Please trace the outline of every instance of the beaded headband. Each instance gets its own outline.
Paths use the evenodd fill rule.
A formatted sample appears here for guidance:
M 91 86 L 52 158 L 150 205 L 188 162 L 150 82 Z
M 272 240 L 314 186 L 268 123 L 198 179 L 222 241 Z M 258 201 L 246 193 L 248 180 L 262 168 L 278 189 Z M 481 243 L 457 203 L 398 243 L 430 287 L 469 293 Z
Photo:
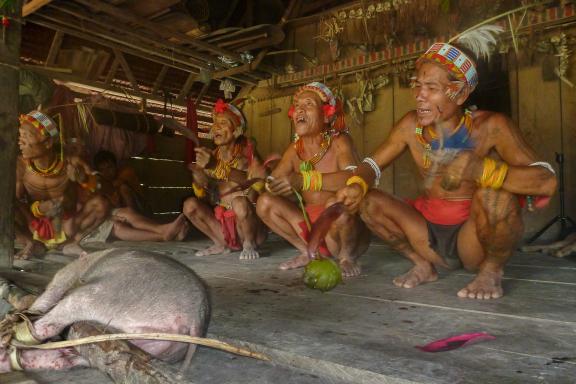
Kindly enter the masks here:
M 478 74 L 473 60 L 459 49 L 454 46 L 447 43 L 434 43 L 417 61 L 416 65 L 423 60 L 431 60 L 440 64 L 454 74 L 458 79 L 466 82 L 470 89 L 470 92 L 474 90 L 478 83 Z
M 25 115 L 21 115 L 19 119 L 21 124 L 25 122 L 29 123 L 37 129 L 38 129 L 41 134 L 46 137 L 57 138 L 59 134 L 59 131 L 56 124 L 53 119 L 48 116 L 42 112 L 38 111 L 32 111 Z
M 229 115 L 234 118 L 237 128 L 235 131 L 235 136 L 240 136 L 244 132 L 246 125 L 246 121 L 241 111 L 237 107 L 232 104 L 224 102 L 222 99 L 218 99 L 215 104 L 213 111 L 214 114 L 219 114 L 223 113 L 230 112 Z
M 313 82 L 299 88 L 296 92 L 294 96 L 296 97 L 304 92 L 309 91 L 314 93 L 318 95 L 324 104 L 323 109 L 325 116 L 331 119 L 336 117 L 336 110 L 337 100 L 330 89 L 324 84 L 319 82 Z M 289 117 L 291 118 L 294 112 L 294 106 L 292 105 L 288 112 Z

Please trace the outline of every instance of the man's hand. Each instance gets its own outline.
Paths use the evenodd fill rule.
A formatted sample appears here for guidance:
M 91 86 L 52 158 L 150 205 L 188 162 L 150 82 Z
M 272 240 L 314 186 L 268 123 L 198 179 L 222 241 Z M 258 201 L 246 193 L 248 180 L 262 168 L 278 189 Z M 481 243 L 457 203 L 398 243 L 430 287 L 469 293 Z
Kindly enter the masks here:
M 337 191 L 336 196 L 336 201 L 343 203 L 347 210 L 352 213 L 356 213 L 363 198 L 363 191 L 362 187 L 358 184 L 352 184 Z
M 293 187 L 291 183 L 290 176 L 285 176 L 281 177 L 275 177 L 277 178 L 268 177 L 266 181 L 266 188 L 271 194 L 280 196 L 287 197 L 292 195 L 293 191 Z
M 200 168 L 204 169 L 208 166 L 212 159 L 212 154 L 210 150 L 204 147 L 198 147 L 193 149 L 196 153 L 196 163 Z
M 86 182 L 85 181 L 87 176 L 83 170 L 79 167 L 73 164 L 69 163 L 67 166 L 66 170 L 68 178 L 73 182 L 80 183 Z
M 208 186 L 209 179 L 205 172 L 204 173 L 204 168 L 200 167 L 198 164 L 194 163 L 189 163 L 188 168 L 192 173 L 193 178 L 193 182 L 197 185 L 204 187 Z

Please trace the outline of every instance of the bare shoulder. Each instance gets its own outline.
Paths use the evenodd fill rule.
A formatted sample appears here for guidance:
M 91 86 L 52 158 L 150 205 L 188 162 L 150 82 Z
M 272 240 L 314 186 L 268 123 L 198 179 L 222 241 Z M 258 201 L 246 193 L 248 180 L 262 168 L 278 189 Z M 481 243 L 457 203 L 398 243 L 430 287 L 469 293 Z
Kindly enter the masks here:
M 482 110 L 478 110 L 473 113 L 473 120 L 475 127 L 479 128 L 483 131 L 493 136 L 508 132 L 515 129 L 515 126 L 511 119 L 506 115 L 502 113 L 498 112 Z
M 350 135 L 346 133 L 343 133 L 339 134 L 333 138 L 333 143 L 339 151 L 344 151 L 353 150 L 354 146 L 353 140 L 352 139 Z
M 494 148 L 499 155 L 508 163 L 515 165 L 529 164 L 537 159 L 535 152 L 526 140 L 518 126 L 514 123 L 512 119 L 503 113 L 488 111 L 476 111 L 474 114 L 474 124 L 478 131 L 482 133 L 486 144 L 486 148 Z

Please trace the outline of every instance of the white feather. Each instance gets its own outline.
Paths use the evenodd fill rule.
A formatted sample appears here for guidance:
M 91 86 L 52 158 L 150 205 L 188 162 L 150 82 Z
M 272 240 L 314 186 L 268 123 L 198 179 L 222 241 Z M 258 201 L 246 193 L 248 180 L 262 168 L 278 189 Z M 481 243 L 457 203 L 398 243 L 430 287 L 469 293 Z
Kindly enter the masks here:
M 484 25 L 465 32 L 461 34 L 455 39 L 459 44 L 471 50 L 476 58 L 480 58 L 489 59 L 492 47 L 497 44 L 496 36 L 504 31 L 504 28 L 498 25 L 492 24 Z

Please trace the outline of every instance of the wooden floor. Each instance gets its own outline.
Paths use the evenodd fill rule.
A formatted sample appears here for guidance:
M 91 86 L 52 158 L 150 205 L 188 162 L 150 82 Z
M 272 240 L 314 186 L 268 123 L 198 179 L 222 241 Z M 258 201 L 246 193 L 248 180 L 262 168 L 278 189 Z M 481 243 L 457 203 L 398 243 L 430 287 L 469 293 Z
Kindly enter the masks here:
M 305 288 L 301 282 L 301 271 L 279 271 L 277 265 L 294 254 L 294 250 L 278 239 L 272 239 L 264 245 L 261 259 L 254 262 L 240 262 L 237 254 L 200 258 L 193 256 L 193 250 L 207 246 L 207 241 L 179 243 L 139 243 L 137 247 L 166 253 L 192 267 L 210 287 L 213 305 L 213 315 L 209 330 L 210 336 L 246 345 L 270 355 L 278 364 L 257 361 L 201 348 L 188 375 L 194 383 L 437 383 L 576 383 L 576 256 L 559 259 L 540 254 L 516 253 L 507 268 L 504 283 L 505 297 L 494 301 L 474 301 L 457 298 L 456 292 L 473 277 L 465 271 L 442 272 L 437 282 L 409 290 L 393 287 L 392 278 L 408 269 L 410 264 L 382 244 L 374 243 L 362 258 L 363 274 L 325 294 Z M 495 339 L 448 352 L 432 353 L 420 352 L 415 346 L 452 335 L 480 331 L 489 332 Z M 98 372 L 86 369 L 64 372 L 25 374 L 40 383 L 108 383 L 108 379 Z M 65 261 L 66 257 L 55 254 L 42 261 L 24 262 L 18 266 L 50 274 Z M 128 247 L 136 245 L 119 241 L 112 246 Z

